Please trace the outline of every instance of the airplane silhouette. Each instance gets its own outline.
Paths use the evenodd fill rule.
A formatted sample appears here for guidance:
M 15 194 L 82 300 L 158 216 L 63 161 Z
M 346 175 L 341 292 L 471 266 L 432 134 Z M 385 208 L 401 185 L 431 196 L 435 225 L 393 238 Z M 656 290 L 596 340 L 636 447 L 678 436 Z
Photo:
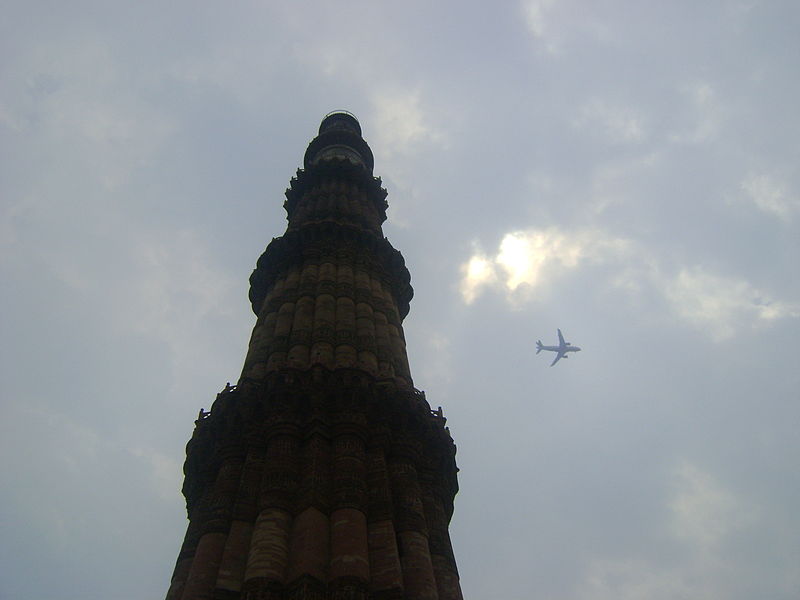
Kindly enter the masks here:
M 557 354 L 550 366 L 554 365 L 562 358 L 568 358 L 567 353 L 580 351 L 581 347 L 573 346 L 568 342 L 565 342 L 564 338 L 560 329 L 558 329 L 559 346 L 544 346 L 541 341 L 537 340 L 537 354 L 543 350 L 557 352 Z

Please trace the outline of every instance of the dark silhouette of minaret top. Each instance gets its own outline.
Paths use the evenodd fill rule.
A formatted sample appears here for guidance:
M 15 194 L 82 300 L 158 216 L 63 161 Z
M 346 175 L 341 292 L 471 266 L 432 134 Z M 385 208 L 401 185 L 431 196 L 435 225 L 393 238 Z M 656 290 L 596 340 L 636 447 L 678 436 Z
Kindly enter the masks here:
M 346 111 L 326 115 L 286 193 L 287 231 L 270 242 L 251 277 L 250 299 L 257 318 L 239 382 L 220 391 L 209 413 L 201 411 L 187 449 L 184 486 L 189 522 L 167 599 L 310 600 L 454 600 L 462 597 L 448 530 L 457 488 L 454 446 L 440 408 L 432 411 L 423 393 L 413 388 L 402 327 L 413 294 L 404 260 L 383 235 L 381 227 L 386 218 L 386 192 L 372 172 L 374 160 L 355 117 Z

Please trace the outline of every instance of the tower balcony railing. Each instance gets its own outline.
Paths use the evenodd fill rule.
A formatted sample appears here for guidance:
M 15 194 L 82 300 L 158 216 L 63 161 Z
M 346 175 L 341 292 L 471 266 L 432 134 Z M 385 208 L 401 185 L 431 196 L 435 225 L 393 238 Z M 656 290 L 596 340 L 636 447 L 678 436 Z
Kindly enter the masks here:
M 415 389 L 412 393 L 417 406 L 424 409 L 435 424 L 449 434 L 449 428 L 446 427 L 447 419 L 444 415 L 441 405 L 435 409 L 431 408 L 426 398 L 425 392 Z M 200 426 L 207 420 L 209 420 L 212 414 L 213 407 L 207 411 L 203 408 L 200 409 L 198 415 L 195 425 Z M 217 394 L 215 400 L 219 400 L 226 395 L 237 391 L 238 386 L 227 382 L 222 391 Z
M 342 109 L 338 110 L 335 110 L 328 113 L 323 117 L 323 121 L 327 118 L 334 115 L 339 114 L 344 114 L 349 116 L 356 120 L 358 123 L 358 119 L 352 112 Z
M 362 133 L 360 124 L 356 116 L 351 112 L 344 110 L 337 110 L 329 113 L 324 117 L 320 125 L 319 134 L 321 135 L 325 132 L 337 130 L 349 130 L 361 137 Z

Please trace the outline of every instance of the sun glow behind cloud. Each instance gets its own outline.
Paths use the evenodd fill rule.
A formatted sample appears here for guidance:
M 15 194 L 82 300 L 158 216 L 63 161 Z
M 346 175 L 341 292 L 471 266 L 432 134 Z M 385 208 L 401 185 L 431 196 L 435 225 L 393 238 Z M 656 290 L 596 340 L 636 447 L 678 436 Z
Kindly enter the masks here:
M 800 303 L 776 298 L 770 293 L 760 290 L 746 280 L 716 274 L 696 265 L 679 267 L 676 271 L 666 271 L 660 260 L 640 244 L 597 230 L 567 231 L 553 227 L 546 229 L 530 229 L 506 233 L 493 256 L 477 250 L 461 267 L 460 293 L 465 304 L 470 305 L 483 293 L 490 290 L 500 291 L 514 307 L 544 296 L 544 288 L 555 285 L 561 276 L 569 272 L 576 272 L 590 265 L 607 264 L 607 280 L 597 282 L 600 289 L 614 288 L 631 299 L 650 292 L 665 301 L 665 318 L 679 320 L 709 334 L 712 340 L 719 342 L 729 339 L 744 329 L 760 327 L 781 319 L 800 318 Z
M 574 270 L 583 262 L 601 262 L 609 256 L 623 252 L 628 245 L 624 240 L 608 237 L 597 231 L 584 231 L 568 233 L 557 228 L 550 228 L 541 230 L 533 229 L 511 232 L 504 236 L 494 257 L 488 257 L 477 251 L 462 267 L 463 276 L 460 289 L 464 302 L 470 305 L 484 288 L 500 286 L 510 296 L 524 287 L 531 294 L 545 281 L 565 271 Z

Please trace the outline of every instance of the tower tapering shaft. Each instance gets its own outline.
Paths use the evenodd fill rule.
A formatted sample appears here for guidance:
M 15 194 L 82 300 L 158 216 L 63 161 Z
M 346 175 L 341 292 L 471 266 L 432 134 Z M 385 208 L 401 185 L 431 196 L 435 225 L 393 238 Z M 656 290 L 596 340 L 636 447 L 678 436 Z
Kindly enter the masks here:
M 287 232 L 269 244 L 251 278 L 250 300 L 257 316 L 240 381 L 219 394 L 209 414 L 202 411 L 187 449 L 184 489 L 190 522 L 167 596 L 169 600 L 217 599 L 280 600 L 454 600 L 462 598 L 448 530 L 457 488 L 454 445 L 440 410 L 432 411 L 423 394 L 413 387 L 402 326 L 413 293 L 403 259 L 382 234 L 381 225 L 386 217 L 386 193 L 372 173 L 373 157 L 356 119 L 348 113 L 331 113 L 322 124 L 286 194 Z

